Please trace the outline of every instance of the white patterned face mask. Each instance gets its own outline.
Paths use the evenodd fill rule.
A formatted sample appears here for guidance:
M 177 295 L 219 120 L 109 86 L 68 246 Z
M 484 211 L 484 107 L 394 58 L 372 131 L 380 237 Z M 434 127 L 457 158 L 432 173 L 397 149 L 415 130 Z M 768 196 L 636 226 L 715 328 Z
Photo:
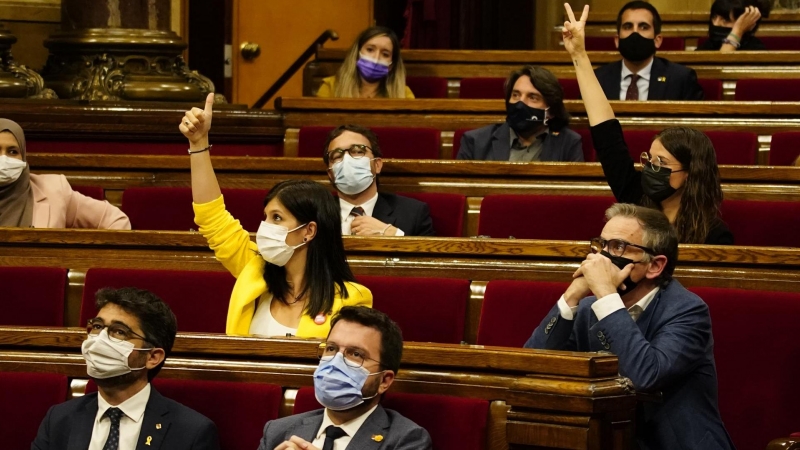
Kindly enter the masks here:
M 0 186 L 5 186 L 13 183 L 19 179 L 20 175 L 27 165 L 25 161 L 13 158 L 4 155 L 0 157 Z

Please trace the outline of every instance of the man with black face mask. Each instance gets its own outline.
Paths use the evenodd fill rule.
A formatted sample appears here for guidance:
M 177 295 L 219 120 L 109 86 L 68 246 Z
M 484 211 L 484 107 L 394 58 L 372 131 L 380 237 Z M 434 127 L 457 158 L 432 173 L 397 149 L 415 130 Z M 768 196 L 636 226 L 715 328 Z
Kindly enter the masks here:
M 617 17 L 617 34 L 615 42 L 623 59 L 618 62 L 607 64 L 596 69 L 595 73 L 608 99 L 613 100 L 703 100 L 704 94 L 694 71 L 686 67 L 655 56 L 656 51 L 662 44 L 660 15 L 654 6 L 644 1 L 631 1 L 622 7 Z
M 565 161 L 584 162 L 580 135 L 567 128 L 569 117 L 563 103 L 563 91 L 556 77 L 549 71 L 541 67 L 526 66 L 511 73 L 505 84 L 505 94 L 507 117 L 504 123 L 490 125 L 466 132 L 461 139 L 457 159 L 474 160 L 524 162 L 547 161 Z
M 717 401 L 718 391 L 709 310 L 705 303 L 672 278 L 678 255 L 678 242 L 676 233 L 663 212 L 631 204 L 617 203 L 606 211 L 607 222 L 600 236 L 591 240 L 590 252 L 573 276 L 573 282 L 526 342 L 526 348 L 588 352 L 603 351 L 618 355 L 620 375 L 627 378 L 637 391 L 662 392 L 660 402 L 643 402 L 638 410 L 636 433 L 640 449 L 697 448 L 732 449 L 733 445 L 720 417 Z

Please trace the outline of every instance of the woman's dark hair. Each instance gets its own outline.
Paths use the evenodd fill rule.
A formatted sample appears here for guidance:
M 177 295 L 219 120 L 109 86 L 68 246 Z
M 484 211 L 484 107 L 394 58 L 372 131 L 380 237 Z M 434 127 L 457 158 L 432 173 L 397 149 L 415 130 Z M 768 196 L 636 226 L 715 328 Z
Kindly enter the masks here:
M 748 6 L 754 6 L 759 9 L 762 19 L 769 16 L 773 3 L 769 0 L 715 0 L 711 7 L 709 19 L 709 24 L 711 25 L 714 17 L 719 16 L 727 20 L 730 20 L 732 12 L 734 21 L 743 14 Z M 746 34 L 755 34 L 760 24 L 761 20 L 760 18 L 755 27 Z
M 341 308 L 331 321 L 331 331 L 339 321 L 344 321 L 358 324 L 375 329 L 381 333 L 380 365 L 388 370 L 392 370 L 396 375 L 399 370 L 402 357 L 403 347 L 403 340 L 401 330 L 397 324 L 393 321 L 383 312 L 363 306 L 346 306 Z
M 287 180 L 275 185 L 264 200 L 264 207 L 275 198 L 295 217 L 300 224 L 315 222 L 317 226 L 316 237 L 307 243 L 307 258 L 304 276 L 305 284 L 297 297 L 308 293 L 309 297 L 305 310 L 306 314 L 313 317 L 321 313 L 328 314 L 332 311 L 335 294 L 339 293 L 343 299 L 348 297 L 344 283 L 356 281 L 346 259 L 342 238 L 340 209 L 333 195 L 320 184 L 307 180 Z M 266 262 L 264 270 L 264 279 L 273 298 L 285 303 L 291 291 L 286 275 L 285 267 Z
M 548 70 L 542 67 L 528 65 L 512 72 L 507 79 L 504 86 L 506 104 L 508 104 L 514 88 L 515 84 L 520 77 L 525 76 L 529 77 L 533 85 L 541 94 L 549 108 L 550 119 L 548 123 L 549 128 L 554 131 L 559 131 L 569 124 L 570 117 L 563 103 L 564 97 L 563 89 L 555 76 Z
M 167 304 L 157 296 L 150 291 L 129 287 L 118 289 L 106 288 L 98 290 L 95 296 L 95 306 L 98 311 L 110 303 L 117 305 L 126 312 L 134 316 L 138 319 L 140 327 L 147 342 L 157 348 L 163 349 L 165 353 L 164 361 L 156 367 L 148 371 L 148 380 L 151 381 L 158 374 L 167 358 L 171 353 L 177 331 L 177 319 Z
M 619 10 L 616 21 L 617 35 L 620 32 L 622 24 L 622 17 L 625 11 L 631 10 L 642 9 L 649 11 L 653 17 L 653 28 L 656 36 L 661 34 L 662 20 L 658 11 L 653 5 L 647 2 L 639 0 L 631 1 L 626 4 Z
M 704 133 L 695 129 L 684 127 L 673 127 L 665 129 L 655 137 L 664 147 L 671 154 L 681 163 L 688 176 L 685 182 L 675 223 L 678 238 L 680 243 L 701 244 L 705 242 L 711 229 L 720 223 L 720 208 L 723 198 L 715 150 L 711 141 Z M 645 196 L 642 204 L 660 209 L 661 207 Z

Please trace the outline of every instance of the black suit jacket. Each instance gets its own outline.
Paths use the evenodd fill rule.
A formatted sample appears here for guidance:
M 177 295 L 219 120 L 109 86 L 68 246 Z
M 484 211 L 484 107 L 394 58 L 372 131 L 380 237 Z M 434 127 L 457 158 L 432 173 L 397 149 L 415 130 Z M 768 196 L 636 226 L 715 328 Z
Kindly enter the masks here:
M 379 193 L 377 201 L 373 211 L 372 217 L 385 223 L 390 224 L 403 231 L 406 236 L 435 236 L 428 205 L 425 203 L 417 200 L 388 193 Z
M 191 409 L 161 395 L 151 385 L 151 392 L 145 411 L 136 450 L 219 450 L 219 440 L 215 424 L 211 420 Z M 89 446 L 98 409 L 97 392 L 51 407 L 41 424 L 36 438 L 32 444 L 31 450 L 86 450 Z M 147 446 L 148 437 L 152 438 Z
M 468 131 L 462 137 L 457 159 L 464 160 L 509 161 L 511 149 L 510 134 L 510 128 L 507 122 L 503 122 Z M 584 161 L 580 135 L 566 127 L 557 132 L 549 132 L 544 139 L 540 161 L 557 161 L 580 162 Z
M 672 63 L 664 58 L 655 57 L 651 69 L 648 100 L 704 100 L 704 92 L 697 81 L 697 77 L 694 70 L 679 64 Z M 622 60 L 616 62 L 607 64 L 596 69 L 595 73 L 608 100 L 620 100 L 621 73 L 622 69 Z

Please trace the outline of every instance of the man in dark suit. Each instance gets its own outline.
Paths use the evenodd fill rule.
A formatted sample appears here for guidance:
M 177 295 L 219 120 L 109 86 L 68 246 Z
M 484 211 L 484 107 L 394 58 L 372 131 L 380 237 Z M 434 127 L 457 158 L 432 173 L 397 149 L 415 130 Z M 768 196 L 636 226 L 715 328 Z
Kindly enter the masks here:
M 563 103 L 563 90 L 556 77 L 547 69 L 534 66 L 526 66 L 511 73 L 505 84 L 505 96 L 507 112 L 507 120 L 501 124 L 490 125 L 466 132 L 461 139 L 457 160 L 472 160 L 525 162 L 542 161 L 569 161 L 580 162 L 584 161 L 580 135 L 568 129 L 569 116 Z
M 380 404 L 381 396 L 389 389 L 399 368 L 402 355 L 402 337 L 399 327 L 383 313 L 370 308 L 346 306 L 332 319 L 331 329 L 326 342 L 319 347 L 320 364 L 314 375 L 315 398 L 326 408 L 266 422 L 259 450 L 332 450 L 337 449 L 428 450 L 433 447 L 427 431 L 395 411 L 384 409 Z
M 662 43 L 660 15 L 654 6 L 644 1 L 631 1 L 622 7 L 617 18 L 617 33 L 615 41 L 623 60 L 607 64 L 595 70 L 596 75 L 606 95 L 609 100 L 701 100 L 705 97 L 702 88 L 699 84 L 694 70 L 655 56 L 656 50 Z
M 637 391 L 661 391 L 659 402 L 642 402 L 637 413 L 636 432 L 639 447 L 643 449 L 734 449 L 733 445 L 720 417 L 718 406 L 718 390 L 709 312 L 706 304 L 672 278 L 678 255 L 677 234 L 664 214 L 657 210 L 618 202 L 606 212 L 607 222 L 600 237 L 592 240 L 591 252 L 576 272 L 569 288 L 536 329 L 524 346 L 530 348 L 587 352 L 610 351 L 619 357 L 619 374 L 627 378 Z
M 31 446 L 31 450 L 219 450 L 219 442 L 215 425 L 206 417 L 176 402 L 163 397 L 149 383 L 160 370 L 173 345 L 177 328 L 175 316 L 164 302 L 150 292 L 133 288 L 103 289 L 96 293 L 97 316 L 87 324 L 87 337 L 82 346 L 82 352 L 87 364 L 87 373 L 97 383 L 98 391 L 52 407 L 40 425 L 37 437 Z
M 378 177 L 382 168 L 381 150 L 376 136 L 370 129 L 356 125 L 341 125 L 329 134 L 325 144 L 323 158 L 331 182 L 337 189 L 341 211 L 342 231 L 344 235 L 431 236 L 435 235 L 428 205 L 417 200 L 388 193 L 378 193 Z

